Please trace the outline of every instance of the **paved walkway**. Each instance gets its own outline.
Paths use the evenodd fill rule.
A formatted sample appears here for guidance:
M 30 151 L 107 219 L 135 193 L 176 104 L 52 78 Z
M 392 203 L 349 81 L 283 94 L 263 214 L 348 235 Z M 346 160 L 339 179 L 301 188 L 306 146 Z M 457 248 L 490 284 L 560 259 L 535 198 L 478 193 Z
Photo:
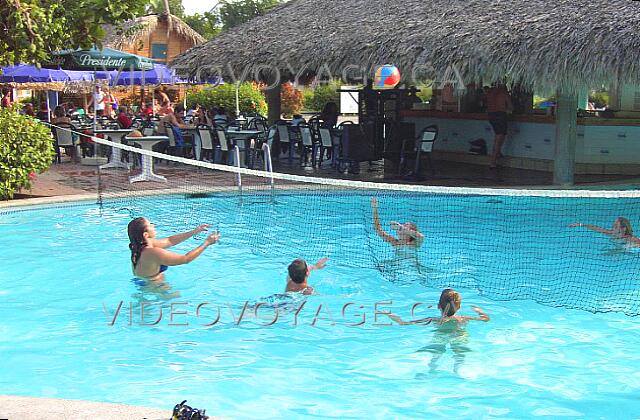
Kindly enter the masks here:
M 163 420 L 170 419 L 172 414 L 170 410 L 166 410 L 117 404 L 101 403 L 82 401 L 10 396 L 0 396 L 0 419 L 40 420 L 47 419 L 59 419 L 116 420 Z

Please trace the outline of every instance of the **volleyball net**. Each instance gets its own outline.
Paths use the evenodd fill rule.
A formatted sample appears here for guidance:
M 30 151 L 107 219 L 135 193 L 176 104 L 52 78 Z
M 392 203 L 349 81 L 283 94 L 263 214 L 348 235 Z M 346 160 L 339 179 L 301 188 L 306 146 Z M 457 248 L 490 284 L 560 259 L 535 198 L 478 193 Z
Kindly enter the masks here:
M 620 312 L 630 315 L 640 315 L 640 245 L 633 237 L 607 234 L 619 217 L 624 228 L 640 224 L 640 191 L 538 190 L 455 188 L 361 182 L 292 175 L 192 160 L 94 138 L 95 143 L 109 148 L 122 167 L 98 169 L 98 201 L 103 212 L 150 218 L 165 231 L 183 231 L 201 223 L 209 223 L 241 248 L 264 256 L 304 257 L 308 262 L 329 256 L 332 265 L 378 270 L 386 280 L 406 285 L 417 284 L 436 289 L 451 288 L 472 289 L 493 300 L 531 300 L 545 305 L 599 312 Z M 231 160 L 251 159 L 255 167 L 268 168 L 269 150 L 235 151 Z M 380 226 L 376 226 L 376 204 L 376 200 Z

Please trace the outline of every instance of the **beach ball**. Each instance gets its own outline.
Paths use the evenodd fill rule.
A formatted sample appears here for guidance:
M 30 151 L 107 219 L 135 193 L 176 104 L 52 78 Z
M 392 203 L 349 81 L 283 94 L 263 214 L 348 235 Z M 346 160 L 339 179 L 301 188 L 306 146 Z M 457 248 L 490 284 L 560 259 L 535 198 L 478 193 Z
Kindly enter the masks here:
M 375 74 L 373 87 L 376 89 L 392 89 L 399 84 L 401 78 L 399 69 L 393 65 L 384 65 L 377 68 Z

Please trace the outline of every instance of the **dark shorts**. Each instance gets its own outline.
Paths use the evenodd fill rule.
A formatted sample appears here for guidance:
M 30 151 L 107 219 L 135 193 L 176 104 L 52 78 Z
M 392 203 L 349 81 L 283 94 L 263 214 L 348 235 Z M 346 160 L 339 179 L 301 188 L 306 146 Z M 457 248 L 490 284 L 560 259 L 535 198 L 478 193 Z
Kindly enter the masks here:
M 489 121 L 496 135 L 506 135 L 507 133 L 508 121 L 508 117 L 506 112 L 489 112 L 488 115 Z

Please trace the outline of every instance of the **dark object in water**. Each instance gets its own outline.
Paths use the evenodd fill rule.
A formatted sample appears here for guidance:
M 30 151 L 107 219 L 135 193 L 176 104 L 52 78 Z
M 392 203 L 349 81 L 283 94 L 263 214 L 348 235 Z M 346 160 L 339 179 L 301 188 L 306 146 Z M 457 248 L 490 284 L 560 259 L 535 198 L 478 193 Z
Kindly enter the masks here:
M 211 197 L 214 195 L 210 193 L 189 193 L 185 195 L 185 198 L 190 199 L 206 198 Z

